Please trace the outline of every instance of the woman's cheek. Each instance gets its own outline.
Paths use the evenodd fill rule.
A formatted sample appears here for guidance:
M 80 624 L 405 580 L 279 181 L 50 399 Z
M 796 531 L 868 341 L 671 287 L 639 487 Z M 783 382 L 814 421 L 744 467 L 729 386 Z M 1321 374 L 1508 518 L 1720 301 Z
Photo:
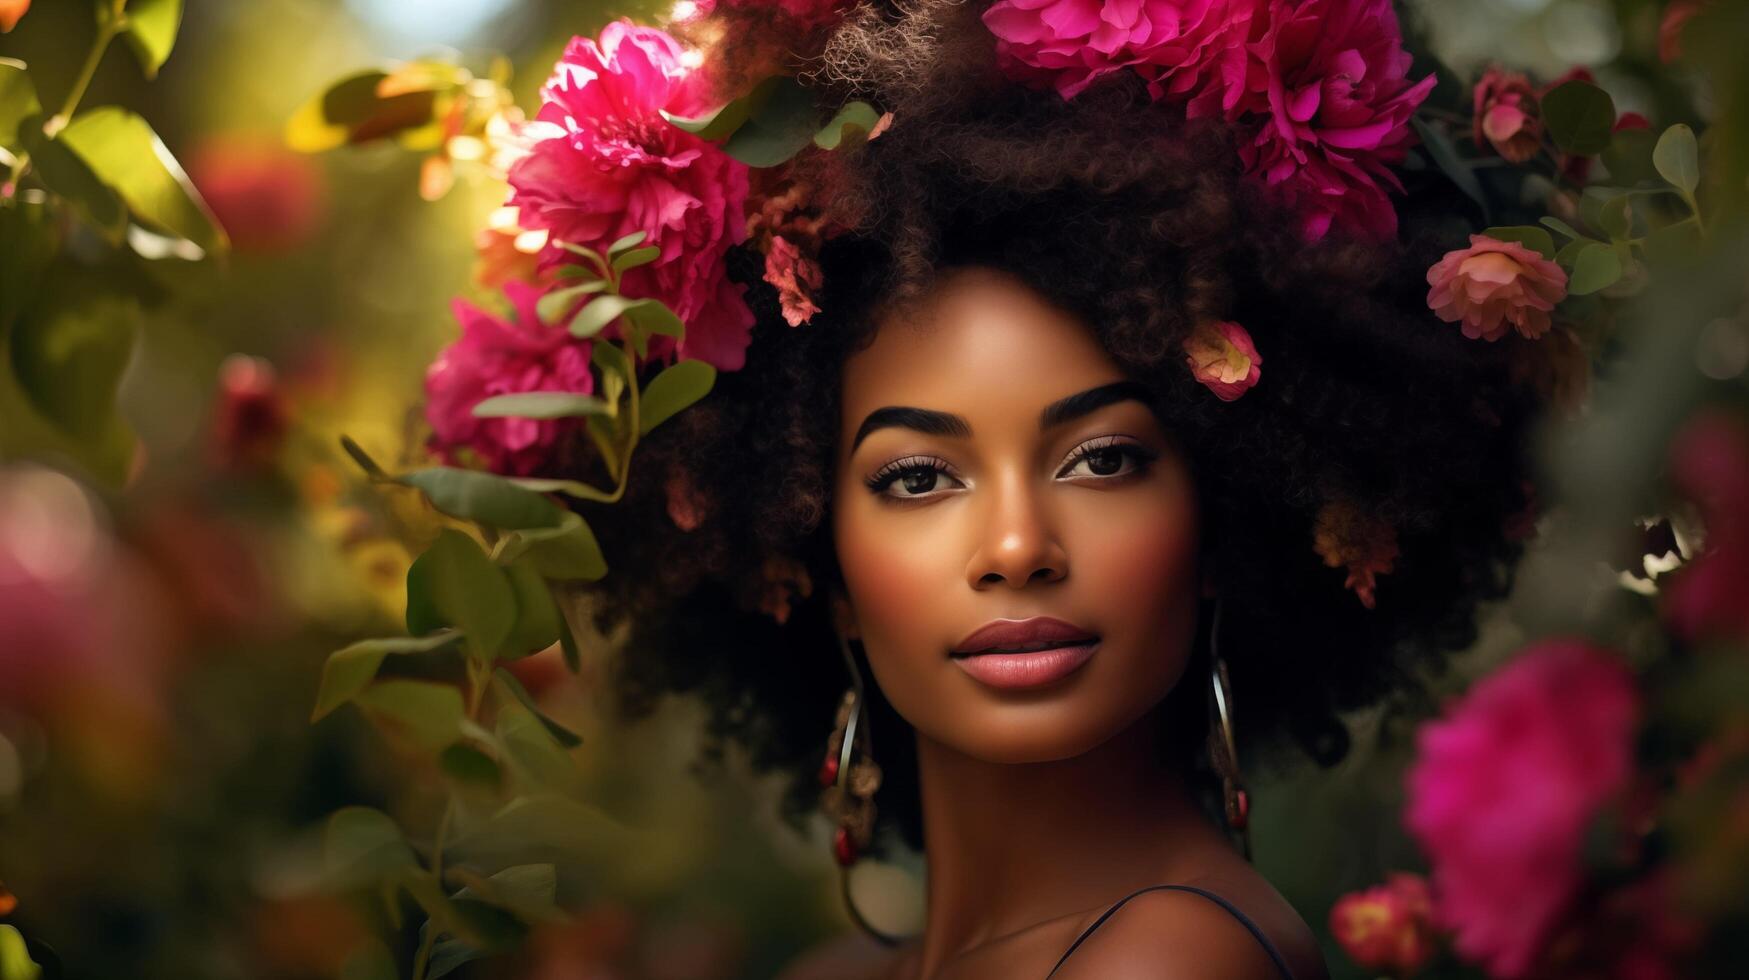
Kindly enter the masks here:
M 899 514 L 880 514 L 878 502 L 859 503 L 838 543 L 839 558 L 864 644 L 873 656 L 944 656 L 955 637 L 945 635 L 953 626 L 941 621 L 954 579 L 951 567 L 952 553 L 940 515 L 917 510 Z

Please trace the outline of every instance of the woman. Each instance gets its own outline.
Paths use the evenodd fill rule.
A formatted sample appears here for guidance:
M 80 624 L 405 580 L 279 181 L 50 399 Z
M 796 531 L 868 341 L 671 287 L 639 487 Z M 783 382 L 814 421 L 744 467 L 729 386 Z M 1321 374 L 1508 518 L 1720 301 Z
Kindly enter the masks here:
M 1525 510 L 1523 436 L 1537 406 L 1516 345 L 1471 342 L 1429 314 L 1422 275 L 1444 242 L 1377 235 L 1377 206 L 1323 208 L 1256 181 L 1236 127 L 1162 98 L 1143 72 L 1109 72 L 1068 97 L 1016 81 L 999 63 L 985 4 L 864 5 L 829 26 L 807 74 L 824 105 L 859 99 L 900 108 L 878 136 L 854 151 L 800 156 L 769 195 L 761 241 L 816 238 L 809 261 L 773 278 L 750 246 L 728 255 L 757 318 L 743 365 L 642 445 L 625 501 L 586 511 L 615 570 L 596 587 L 601 627 L 629 627 L 620 685 L 633 711 L 672 691 L 698 694 L 713 708 L 713 736 L 745 744 L 757 765 L 793 775 L 785 810 L 797 824 L 822 804 L 840 827 L 834 846 L 843 865 L 899 845 L 922 849 L 928 867 L 926 927 L 858 969 L 905 980 L 992 977 L 1324 977 L 1325 967 L 1307 924 L 1249 864 L 1241 838 L 1249 804 L 1229 744 L 1251 769 L 1340 760 L 1348 742 L 1339 714 L 1413 688 L 1413 675 L 1471 640 L 1476 602 L 1505 592 Z M 852 975 L 825 953 L 795 965 L 791 978 Z M 733 27 L 755 5 L 726 3 L 713 16 Z

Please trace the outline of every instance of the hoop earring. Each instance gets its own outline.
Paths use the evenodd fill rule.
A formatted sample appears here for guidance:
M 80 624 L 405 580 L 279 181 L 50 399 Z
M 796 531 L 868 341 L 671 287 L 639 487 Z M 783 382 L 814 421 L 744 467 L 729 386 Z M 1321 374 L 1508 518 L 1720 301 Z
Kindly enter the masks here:
M 1230 680 L 1226 664 L 1219 652 L 1219 638 L 1222 610 L 1221 599 L 1216 597 L 1210 636 L 1210 706 L 1211 728 L 1209 739 L 1211 763 L 1221 778 L 1226 822 L 1230 832 L 1236 837 L 1240 851 L 1247 861 L 1252 860 L 1249 826 L 1250 797 L 1238 765 L 1233 723 L 1234 707 Z
M 837 823 L 833 843 L 834 856 L 839 867 L 840 893 L 848 915 L 859 928 L 885 946 L 898 946 L 903 938 L 881 931 L 866 920 L 856 908 L 850 889 L 850 870 L 872 841 L 875 813 L 873 797 L 881 784 L 882 772 L 872 757 L 872 732 L 864 716 L 864 684 L 847 639 L 840 633 L 836 638 L 853 683 L 840 702 L 835 725 L 818 776 L 822 787 L 821 807 Z M 853 753 L 859 750 L 861 755 L 853 761 Z

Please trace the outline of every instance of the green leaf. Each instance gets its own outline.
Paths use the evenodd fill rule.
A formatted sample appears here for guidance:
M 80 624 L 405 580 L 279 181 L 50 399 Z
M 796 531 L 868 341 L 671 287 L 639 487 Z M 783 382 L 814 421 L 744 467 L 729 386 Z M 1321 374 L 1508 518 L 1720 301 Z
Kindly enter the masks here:
M 587 857 L 634 853 L 648 844 L 646 838 L 634 829 L 620 823 L 598 807 L 551 793 L 515 798 L 496 813 L 458 837 L 445 854 L 458 863 L 492 866 L 550 862 L 561 863 Z
M 482 902 L 502 910 L 525 922 L 534 923 L 564 921 L 565 915 L 555 904 L 557 881 L 556 869 L 552 864 L 514 865 L 485 878 L 465 868 L 452 869 L 454 876 L 469 883 L 450 897 L 455 903 Z M 488 951 L 459 939 L 449 938 L 434 944 L 427 977 L 432 980 L 448 974 L 461 965 L 486 955 Z
M 501 706 L 498 712 L 495 732 L 499 741 L 505 748 L 506 756 L 517 786 L 527 793 L 553 792 L 571 795 L 577 788 L 579 773 L 570 756 L 542 724 L 536 714 L 513 702 Z
M 473 407 L 472 414 L 479 418 L 510 417 L 547 420 L 592 415 L 610 414 L 607 403 L 595 396 L 581 393 L 543 391 L 494 396 L 483 400 Z
M 723 143 L 723 149 L 731 156 L 753 167 L 773 167 L 785 162 L 810 143 L 820 128 L 820 115 L 814 104 L 813 94 L 794 79 L 786 77 L 777 80 L 768 97 L 750 112 L 748 119 Z
M 7 924 L 0 924 L 0 980 L 38 980 L 42 975 L 41 967 L 30 956 L 23 936 L 14 926 Z
M 555 323 L 563 317 L 580 298 L 603 291 L 609 284 L 604 280 L 598 278 L 591 281 L 544 294 L 537 302 L 537 315 L 543 323 Z M 581 270 L 593 275 L 590 270 Z
M 324 874 L 331 886 L 340 889 L 361 887 L 417 867 L 416 857 L 392 818 L 379 810 L 360 806 L 341 808 L 329 817 L 324 834 Z
M 554 527 L 562 522 L 563 510 L 542 495 L 518 486 L 505 478 L 485 472 L 451 467 L 433 467 L 409 472 L 395 478 L 396 482 L 419 489 L 439 511 L 454 517 L 502 529 Z
M 618 239 L 609 246 L 605 258 L 610 262 L 622 254 L 640 245 L 648 236 L 647 231 L 639 230 L 630 233 Z
M 426 872 L 407 874 L 402 883 L 430 918 L 421 931 L 422 938 L 426 931 L 435 928 L 441 933 L 453 936 L 472 947 L 490 952 L 507 949 L 520 942 L 527 928 L 506 911 L 475 899 L 447 896 L 434 876 Z
M 572 335 L 579 338 L 589 338 L 594 336 L 616 319 L 628 309 L 641 301 L 618 295 L 603 295 L 596 298 L 583 307 L 572 320 L 568 328 Z
M 773 76 L 760 82 L 744 96 L 731 100 L 711 112 L 695 117 L 681 117 L 662 112 L 663 117 L 675 126 L 709 140 L 719 140 L 730 136 L 746 123 L 753 110 L 763 105 L 786 79 L 782 76 Z
M 1505 226 L 1486 229 L 1481 234 L 1503 242 L 1517 242 L 1539 253 L 1544 257 L 1552 260 L 1555 256 L 1556 251 L 1552 237 L 1546 229 L 1534 226 Z
M 397 135 L 429 125 L 434 121 L 438 92 L 432 89 L 394 90 L 387 96 L 379 95 L 379 88 L 390 76 L 385 72 L 371 69 L 342 79 L 300 107 L 288 121 L 285 134 L 288 145 L 302 152 L 323 152 L 349 143 L 356 144 Z
M 498 652 L 500 659 L 515 659 L 544 650 L 557 641 L 560 627 L 560 618 L 545 579 L 540 574 L 530 559 L 511 564 L 504 570 L 515 595 L 516 622 L 512 632 Z
M 856 134 L 864 136 L 873 129 L 881 115 L 868 103 L 858 100 L 845 105 L 813 136 L 813 143 L 828 151 L 837 149 L 842 142 Z
M 1583 81 L 1570 81 L 1555 88 L 1542 98 L 1540 106 L 1545 123 L 1557 146 L 1569 153 L 1584 156 L 1597 155 L 1609 147 L 1616 118 L 1615 106 L 1609 94 L 1597 86 Z
M 541 711 L 532 697 L 516 676 L 500 666 L 494 670 L 494 682 L 501 698 L 512 699 L 534 715 L 557 743 L 566 748 L 574 748 L 582 744 L 582 738 Z
M 128 0 L 126 11 L 127 21 L 126 38 L 137 55 L 147 79 L 153 79 L 169 56 L 174 46 L 182 16 L 182 0 Z
M 311 721 L 317 721 L 364 690 L 374 679 L 384 658 L 390 654 L 415 654 L 432 652 L 454 644 L 462 638 L 461 634 L 450 632 L 430 636 L 369 639 L 354 643 L 330 655 L 324 665 Z
M 398 980 L 398 975 L 392 954 L 382 943 L 372 941 L 360 946 L 347 956 L 340 968 L 339 980 Z
M 1630 237 L 1632 226 L 1632 219 L 1629 211 L 1630 197 L 1626 193 L 1606 200 L 1599 212 L 1599 226 L 1613 241 L 1620 241 Z
M 227 250 L 229 241 L 184 171 L 145 120 L 127 109 L 105 106 L 77 116 L 56 139 L 78 154 L 101 180 L 113 187 L 141 223 L 183 238 L 211 253 Z
M 1609 149 L 1604 152 L 1601 158 L 1613 183 L 1630 186 L 1655 179 L 1657 175 L 1652 159 L 1657 136 L 1650 129 L 1628 128 L 1613 132 Z
M 1412 117 L 1411 121 L 1434 163 L 1460 190 L 1481 208 L 1484 221 L 1489 221 L 1491 210 L 1482 187 L 1472 168 L 1462 159 L 1453 143 L 1442 128 L 1426 121 L 1417 115 Z
M 450 684 L 397 678 L 376 681 L 354 697 L 354 701 L 381 723 L 419 747 L 432 751 L 440 750 L 455 740 L 465 713 L 461 692 Z
M 339 437 L 340 444 L 349 457 L 369 476 L 375 479 L 388 479 L 387 475 L 369 454 L 350 437 L 344 434 Z
M 1545 216 L 1539 220 L 1541 224 L 1571 239 L 1578 239 L 1586 237 L 1582 235 L 1565 222 L 1552 216 Z
M 1618 281 L 1624 273 L 1619 255 L 1611 246 L 1588 242 L 1577 254 L 1568 287 L 1569 295 L 1587 295 L 1608 287 Z
M 118 290 L 105 290 L 99 277 L 63 267 L 51 274 L 50 282 L 31 285 L 42 293 L 16 324 L 10 339 L 12 368 L 18 383 L 37 411 L 75 439 L 99 441 L 122 423 L 115 407 L 122 374 L 131 357 L 141 321 L 138 299 Z
M 1577 260 L 1579 253 L 1589 246 L 1596 245 L 1603 247 L 1609 247 L 1605 244 L 1596 242 L 1592 239 L 1581 237 L 1570 241 L 1557 252 L 1555 259 L 1558 264 L 1570 269 Z
M 21 146 L 19 136 L 20 125 L 29 118 L 41 115 L 42 109 L 33 83 L 27 72 L 25 62 L 0 57 L 0 147 L 18 150 Z
M 598 542 L 586 522 L 574 512 L 569 512 L 563 524 L 556 528 L 511 531 L 499 549 L 499 561 L 511 562 L 526 558 L 543 577 L 559 581 L 578 580 L 597 581 L 607 573 L 606 563 Z
M 515 618 L 514 594 L 504 572 L 487 557 L 474 540 L 458 530 L 445 528 L 428 550 L 415 560 L 408 573 L 409 631 L 423 633 L 435 624 L 454 626 L 466 633 L 470 648 L 479 656 L 490 656 L 509 635 Z M 414 621 L 415 609 L 420 613 L 418 621 Z
M 104 239 L 112 244 L 121 244 L 128 222 L 127 208 L 119 194 L 104 181 L 88 163 L 64 143 L 46 138 L 41 133 L 39 117 L 32 116 L 20 125 L 21 142 L 31 157 L 33 169 L 50 191 L 74 204 Z
M 716 373 L 715 368 L 706 362 L 697 360 L 682 360 L 663 371 L 649 382 L 640 398 L 640 434 L 645 434 L 680 411 L 699 400 L 712 389 Z
M 667 306 L 659 300 L 646 298 L 638 300 L 626 311 L 625 316 L 635 327 L 638 332 L 645 335 L 658 334 L 681 339 L 685 334 L 685 323 Z
M 574 631 L 561 613 L 560 638 L 562 655 L 568 670 L 574 675 L 581 672 L 581 654 Z
M 1659 139 L 1652 156 L 1653 163 L 1657 171 L 1666 181 L 1687 195 L 1692 195 L 1699 186 L 1698 144 L 1693 130 L 1685 124 L 1678 124 L 1667 129 Z
M 466 743 L 457 742 L 445 748 L 439 757 L 439 768 L 451 779 L 465 787 L 497 792 L 501 785 L 501 771 L 495 760 L 484 752 Z
M 662 250 L 657 246 L 647 246 L 642 248 L 632 249 L 614 257 L 611 261 L 611 267 L 615 273 L 622 273 L 627 270 L 652 262 L 660 256 Z

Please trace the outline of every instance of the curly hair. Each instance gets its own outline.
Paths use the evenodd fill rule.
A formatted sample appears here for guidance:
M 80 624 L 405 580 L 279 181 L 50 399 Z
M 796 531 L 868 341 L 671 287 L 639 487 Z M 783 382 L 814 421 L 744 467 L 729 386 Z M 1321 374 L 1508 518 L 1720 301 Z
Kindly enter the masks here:
M 744 370 L 719 375 L 714 391 L 642 442 L 625 499 L 608 509 L 584 505 L 613 570 L 590 590 L 599 627 L 626 636 L 615 680 L 621 709 L 638 715 L 669 693 L 695 694 L 710 707 L 709 755 L 736 740 L 757 767 L 791 775 L 783 812 L 797 826 L 818 800 L 817 771 L 847 674 L 833 637 L 826 587 L 837 582 L 829 520 L 842 362 L 871 339 L 883 312 L 921 296 L 945 270 L 977 264 L 1010 272 L 1086 323 L 1120 367 L 1155 393 L 1156 408 L 1188 454 L 1202 505 L 1206 565 L 1225 604 L 1220 642 L 1239 701 L 1240 755 L 1276 769 L 1306 758 L 1331 766 L 1349 749 L 1342 713 L 1418 687 L 1417 673 L 1474 641 L 1477 602 L 1505 594 L 1521 546 L 1507 529 L 1526 508 L 1527 432 L 1541 405 L 1537 393 L 1514 381 L 1513 360 L 1536 355 L 1531 344 L 1470 342 L 1428 313 L 1423 276 L 1441 242 L 1302 241 L 1295 222 L 1260 198 L 1238 170 L 1231 131 L 1151 101 L 1138 81 L 1117 73 L 1069 102 L 1003 80 L 972 4 L 926 0 L 902 8 L 868 4 L 838 26 L 805 68 L 823 103 L 859 97 L 899 110 L 890 129 L 858 150 L 802 157 L 786 176 L 822 189 L 832 228 L 819 250 L 825 285 L 810 323 L 789 327 L 753 247 L 732 253 L 731 268 L 758 316 Z M 1367 609 L 1313 550 L 1314 529 L 1321 504 L 1349 500 L 1395 529 L 1401 553 Z M 1260 384 L 1232 403 L 1217 401 L 1185 368 L 1182 339 L 1210 317 L 1243 323 L 1268 361 Z M 913 848 L 923 845 L 914 753 L 903 722 L 870 685 L 883 784 L 879 820 Z M 1185 682 L 1170 695 L 1168 743 L 1192 750 L 1207 721 L 1200 685 Z M 787 578 L 801 584 L 774 606 L 771 590 Z M 695 511 L 676 522 L 674 500 Z

